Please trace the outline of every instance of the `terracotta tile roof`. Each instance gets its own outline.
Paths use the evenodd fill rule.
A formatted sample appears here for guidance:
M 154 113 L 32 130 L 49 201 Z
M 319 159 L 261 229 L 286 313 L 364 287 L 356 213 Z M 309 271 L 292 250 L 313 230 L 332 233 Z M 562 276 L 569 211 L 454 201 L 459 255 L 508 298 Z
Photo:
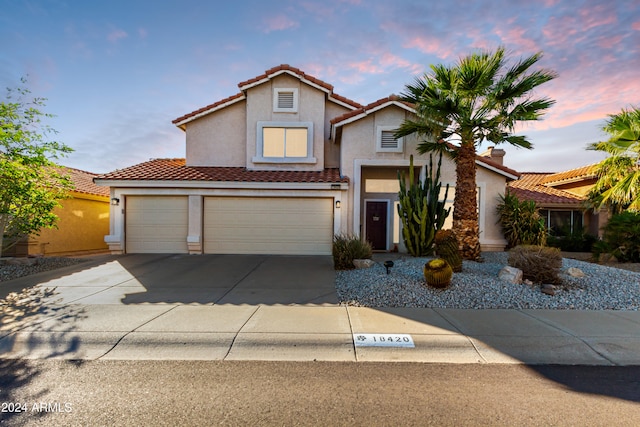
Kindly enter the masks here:
M 319 171 L 258 171 L 248 170 L 244 167 L 196 167 L 186 166 L 185 159 L 155 159 L 96 177 L 96 179 L 103 180 L 159 181 L 202 181 L 225 182 L 277 182 L 300 183 L 348 183 L 348 178 L 340 176 L 339 169 L 335 168 L 330 168 Z
M 532 200 L 543 207 L 546 204 L 562 204 L 578 206 L 586 199 L 571 193 L 548 186 L 543 184 L 547 177 L 555 174 L 545 173 L 522 173 L 520 179 L 509 183 L 508 186 L 511 193 L 516 195 L 520 200 Z
M 177 124 L 191 118 L 220 106 L 238 99 L 244 96 L 243 88 L 247 86 L 269 78 L 275 74 L 284 71 L 291 72 L 299 77 L 325 89 L 329 92 L 331 97 L 354 108 L 360 108 L 363 106 L 356 102 L 333 92 L 333 86 L 304 72 L 298 68 L 292 67 L 287 64 L 283 64 L 265 71 L 265 73 L 248 80 L 239 83 L 238 86 L 241 90 L 241 92 L 194 111 L 186 114 L 172 121 L 173 124 Z
M 410 108 L 414 108 L 413 104 L 403 101 L 401 101 L 399 97 L 395 95 L 391 95 L 391 96 L 380 99 L 374 102 L 350 112 L 341 115 L 331 120 L 331 124 L 336 124 L 348 119 L 365 113 L 387 103 L 395 101 L 403 104 Z
M 73 191 L 77 193 L 108 197 L 110 195 L 110 191 L 109 187 L 99 186 L 93 182 L 93 178 L 97 176 L 97 174 L 69 167 L 62 167 L 58 168 L 59 173 L 68 176 L 75 187 Z
M 548 185 L 558 185 L 567 182 L 571 182 L 577 180 L 595 178 L 596 176 L 595 170 L 596 172 L 597 163 L 573 169 L 561 172 L 549 174 L 542 180 L 541 184 Z

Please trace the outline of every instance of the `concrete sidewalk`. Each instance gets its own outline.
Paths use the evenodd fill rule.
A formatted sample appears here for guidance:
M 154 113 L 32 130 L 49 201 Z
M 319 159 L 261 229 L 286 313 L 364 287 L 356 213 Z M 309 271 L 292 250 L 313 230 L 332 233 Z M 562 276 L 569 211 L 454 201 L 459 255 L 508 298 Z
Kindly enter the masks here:
M 511 363 L 534 364 L 640 365 L 640 313 L 612 311 L 497 310 L 420 309 L 412 308 L 378 309 L 358 307 L 239 305 L 93 305 L 71 304 L 51 313 L 36 315 L 21 324 L 4 324 L 0 341 L 0 358 L 37 358 L 139 360 L 195 360 L 400 361 L 438 363 Z M 415 347 L 365 347 L 356 345 L 360 334 L 369 334 L 388 339 L 408 333 Z
M 278 267 L 292 269 L 290 259 L 240 258 L 239 268 L 221 271 L 220 266 L 238 258 L 212 258 L 207 274 L 220 274 L 217 287 L 199 287 L 201 283 L 190 273 L 197 258 L 189 258 L 169 268 L 175 273 L 142 267 L 167 263 L 167 259 L 141 258 L 99 260 L 86 266 L 8 283 L 14 287 L 37 282 L 28 295 L 3 308 L 0 327 L 0 358 L 37 358 L 133 360 L 192 360 L 395 361 L 438 363 L 500 363 L 533 364 L 640 365 L 640 312 L 620 311 L 536 310 L 475 310 L 408 308 L 369 308 L 338 305 L 326 284 L 328 276 L 307 289 L 296 289 L 284 278 L 273 286 L 281 291 L 271 293 L 259 282 L 262 277 L 273 281 Z M 174 287 L 155 288 L 153 275 Z M 325 270 L 324 260 L 305 260 L 316 264 L 321 276 Z M 304 273 L 293 268 L 292 276 Z M 183 288 L 174 286 L 179 277 Z

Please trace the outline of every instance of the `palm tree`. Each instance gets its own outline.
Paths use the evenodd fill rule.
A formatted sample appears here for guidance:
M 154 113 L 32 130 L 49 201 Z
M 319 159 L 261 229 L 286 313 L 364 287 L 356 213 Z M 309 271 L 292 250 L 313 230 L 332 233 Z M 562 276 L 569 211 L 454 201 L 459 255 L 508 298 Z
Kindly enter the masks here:
M 602 129 L 610 135 L 609 140 L 591 144 L 588 149 L 606 152 L 609 156 L 597 165 L 596 172 L 597 180 L 588 197 L 590 205 L 596 209 L 606 205 L 610 207 L 615 214 L 625 210 L 639 212 L 640 206 L 640 107 L 631 107 L 614 115 L 610 115 Z
M 532 93 L 534 89 L 556 77 L 556 72 L 545 70 L 529 71 L 542 58 L 542 52 L 521 59 L 508 68 L 505 49 L 501 47 L 494 52 L 484 51 L 464 57 L 452 66 L 432 65 L 431 72 L 415 79 L 414 83 L 406 86 L 400 98 L 415 105 L 417 119 L 405 120 L 396 133 L 396 138 L 414 134 L 424 138 L 417 148 L 418 153 L 423 154 L 436 150 L 449 152 L 456 161 L 456 184 L 453 217 L 453 228 L 458 238 L 464 259 L 477 260 L 480 256 L 476 179 L 476 149 L 485 139 L 495 144 L 508 143 L 517 147 L 532 148 L 525 136 L 513 135 L 515 126 L 520 122 L 538 120 L 556 101 L 546 98 L 534 98 Z M 435 142 L 427 141 L 434 138 Z

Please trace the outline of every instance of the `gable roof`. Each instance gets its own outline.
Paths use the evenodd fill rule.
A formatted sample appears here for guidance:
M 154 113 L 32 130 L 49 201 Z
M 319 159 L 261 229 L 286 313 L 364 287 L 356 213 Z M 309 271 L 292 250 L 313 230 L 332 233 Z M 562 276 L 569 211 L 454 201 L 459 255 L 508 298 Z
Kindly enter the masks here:
M 97 196 L 110 197 L 110 188 L 96 185 L 93 180 L 98 174 L 93 173 L 73 168 L 63 166 L 58 168 L 60 173 L 63 175 L 68 175 L 74 187 L 71 191 L 77 193 Z
M 270 182 L 287 183 L 349 183 L 348 178 L 340 176 L 339 169 L 335 168 L 328 168 L 321 171 L 304 171 L 286 170 L 264 171 L 249 170 L 244 167 L 201 167 L 187 166 L 184 158 L 175 158 L 171 159 L 154 159 L 129 167 L 95 177 L 96 183 L 103 184 L 107 181 L 195 181 L 222 182 L 255 182 L 266 183 Z
M 519 180 L 508 183 L 509 191 L 521 200 L 532 200 L 544 207 L 544 205 L 566 205 L 566 207 L 576 207 L 581 205 L 585 198 L 544 184 L 548 177 L 558 174 L 533 172 L 535 173 L 522 173 Z
M 541 184 L 552 186 L 576 182 L 578 181 L 596 178 L 597 163 L 588 165 L 561 172 L 549 174 L 542 180 Z
M 361 119 L 377 111 L 393 105 L 397 106 L 415 114 L 415 110 L 413 104 L 403 101 L 397 95 L 391 95 L 388 97 L 382 98 L 374 102 L 367 105 L 346 113 L 331 120 L 330 122 L 334 128 L 336 128 Z
M 350 109 L 357 109 L 362 107 L 362 105 L 354 101 L 333 92 L 333 86 L 296 68 L 287 64 L 283 64 L 267 70 L 263 74 L 239 83 L 238 86 L 241 92 L 194 111 L 186 114 L 172 121 L 172 123 L 183 129 L 186 124 L 191 121 L 240 101 L 246 99 L 246 90 L 262 84 L 280 75 L 285 73 L 297 78 L 302 82 L 322 91 L 326 93 L 329 100 Z

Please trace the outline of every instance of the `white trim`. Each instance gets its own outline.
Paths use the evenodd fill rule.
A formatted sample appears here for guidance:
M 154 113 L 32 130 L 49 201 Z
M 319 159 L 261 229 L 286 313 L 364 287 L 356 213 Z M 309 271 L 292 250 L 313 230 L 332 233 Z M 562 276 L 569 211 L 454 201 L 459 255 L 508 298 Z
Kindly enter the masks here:
M 398 138 L 394 140 L 398 143 L 395 148 L 386 148 L 382 147 L 382 136 L 383 132 L 387 132 L 397 130 L 399 126 L 391 125 L 377 125 L 376 128 L 376 146 L 375 148 L 376 152 L 381 152 L 402 153 L 404 150 L 404 138 Z
M 365 117 L 370 114 L 374 113 L 389 106 L 394 105 L 399 107 L 411 113 L 415 114 L 416 110 L 402 103 L 395 100 L 391 100 L 375 107 L 368 109 L 364 109 L 362 113 L 359 114 L 336 123 L 332 126 L 339 127 Z
M 341 100 L 337 99 L 330 95 L 328 96 L 328 100 L 337 104 L 345 107 L 353 111 L 359 108 L 361 108 L 345 102 Z
M 396 160 L 374 159 L 354 159 L 354 177 L 353 182 L 358 185 L 353 186 L 354 191 L 353 202 L 353 231 L 355 235 L 359 236 L 361 235 L 360 231 L 361 225 L 360 216 L 362 171 L 362 166 L 386 166 L 409 167 L 410 163 L 408 159 Z M 414 167 L 418 168 L 428 164 L 427 159 L 414 159 Z
M 280 113 L 298 113 L 298 108 L 299 103 L 298 101 L 299 97 L 298 88 L 286 88 L 273 88 L 273 112 Z M 279 106 L 279 99 L 281 93 L 292 93 L 292 108 L 283 108 Z
M 387 208 L 386 226 L 385 233 L 386 237 L 385 242 L 385 246 L 384 251 L 389 251 L 390 245 L 390 235 L 389 231 L 393 229 L 392 222 L 393 219 L 390 206 L 392 205 L 392 200 L 388 199 L 363 199 L 364 213 L 364 221 L 363 234 L 366 239 L 367 233 L 366 219 L 367 211 L 367 202 L 383 202 L 386 204 Z
M 188 123 L 201 117 L 205 116 L 218 110 L 220 110 L 238 102 L 246 99 L 246 97 L 243 93 L 242 95 L 234 99 L 209 109 L 190 117 L 183 120 L 175 124 L 175 126 L 180 127 Z
M 133 188 L 181 189 L 235 189 L 240 190 L 244 189 L 251 190 L 331 190 L 333 186 L 339 185 L 341 190 L 348 190 L 349 183 L 332 183 L 328 182 L 320 183 L 273 182 L 255 182 L 237 181 L 239 182 L 190 180 L 178 181 L 164 181 L 160 180 L 156 181 L 132 180 L 107 180 L 101 179 L 96 181 L 96 185 L 107 186 L 120 189 Z
M 477 159 L 475 161 L 476 165 L 480 166 L 497 173 L 506 177 L 514 180 L 518 180 L 519 176 L 511 174 L 503 170 L 490 165 Z
M 272 79 L 282 74 L 288 74 L 298 79 L 308 85 L 318 89 L 328 94 L 332 93 L 330 90 L 309 80 L 306 79 L 302 76 L 292 71 L 293 70 L 284 69 L 283 70 L 279 70 L 271 74 L 269 74 L 264 78 L 255 82 L 250 83 L 245 85 L 238 88 L 243 91 L 260 85 L 267 82 Z
M 126 197 L 131 196 L 184 196 L 189 198 L 189 218 L 187 242 L 189 253 L 202 253 L 202 231 L 203 205 L 202 201 L 204 197 L 213 196 L 246 197 L 251 198 L 262 197 L 285 198 L 324 198 L 331 199 L 334 207 L 333 231 L 336 235 L 344 231 L 341 226 L 347 222 L 339 210 L 346 213 L 348 206 L 348 197 L 346 193 L 347 187 L 330 190 L 326 187 L 320 191 L 308 191 L 308 189 L 251 189 L 197 188 L 190 189 L 186 188 L 146 188 L 142 187 L 134 188 L 111 188 L 112 197 L 120 198 L 120 206 L 111 205 L 110 222 L 110 234 L 105 236 L 104 240 L 108 245 L 110 250 L 114 253 L 124 253 L 126 244 L 125 227 Z M 334 203 L 341 200 L 341 209 L 336 209 Z
M 365 237 L 366 235 L 365 229 L 366 223 L 363 226 L 360 219 L 361 215 L 361 198 L 362 166 L 386 166 L 409 167 L 409 160 L 358 159 L 354 159 L 354 177 L 353 182 L 358 184 L 353 186 L 354 191 L 353 200 L 353 228 L 354 234 L 360 236 L 360 230 L 362 226 L 362 231 Z M 492 242 L 488 240 L 483 239 L 486 223 L 486 206 L 488 202 L 486 199 L 487 187 L 486 182 L 476 182 L 478 194 L 478 223 L 480 235 L 480 244 L 486 244 Z M 418 168 L 428 164 L 426 159 L 414 159 L 414 167 Z M 450 191 L 456 188 L 455 183 L 449 183 L 450 187 Z M 448 183 L 442 182 L 443 188 Z M 402 235 L 399 239 L 402 240 Z M 453 216 L 453 209 L 451 214 Z
M 317 160 L 313 155 L 313 145 L 314 131 L 313 122 L 298 122 L 276 121 L 258 121 L 256 127 L 256 155 L 252 159 L 252 163 L 270 163 L 316 164 Z M 263 129 L 268 127 L 279 128 L 307 128 L 307 157 L 263 157 Z

